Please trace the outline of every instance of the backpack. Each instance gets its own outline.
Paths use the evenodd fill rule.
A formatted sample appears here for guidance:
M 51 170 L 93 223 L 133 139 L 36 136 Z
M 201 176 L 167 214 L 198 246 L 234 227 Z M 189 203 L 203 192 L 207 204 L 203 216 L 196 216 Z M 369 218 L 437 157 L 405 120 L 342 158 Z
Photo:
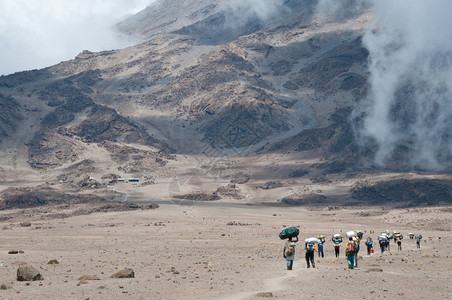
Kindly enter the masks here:
M 293 255 L 295 252 L 295 245 L 292 243 L 290 243 L 288 242 L 285 249 L 285 254 L 288 255 Z
M 358 252 L 360 249 L 360 240 L 357 238 L 353 238 L 355 252 Z
M 354 241 L 349 241 L 346 246 L 346 249 L 348 253 L 352 253 L 356 252 L 356 245 Z
M 315 248 L 314 249 L 314 244 L 312 243 L 308 243 L 306 246 L 306 250 L 309 252 L 313 252 Z

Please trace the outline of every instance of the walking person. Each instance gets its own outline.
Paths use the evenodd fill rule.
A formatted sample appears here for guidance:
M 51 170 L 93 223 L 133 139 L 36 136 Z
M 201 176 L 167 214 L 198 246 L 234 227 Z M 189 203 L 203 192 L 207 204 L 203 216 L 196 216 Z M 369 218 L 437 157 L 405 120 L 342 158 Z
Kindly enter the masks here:
M 416 236 L 416 241 L 417 249 L 420 249 L 420 244 L 421 236 L 419 235 Z
M 381 253 L 382 255 L 385 250 L 386 240 L 379 240 L 380 247 Z
M 360 249 L 360 239 L 357 237 L 353 237 L 353 241 L 355 242 L 355 251 L 354 255 L 355 255 L 354 261 L 355 267 L 358 267 L 358 253 Z
M 292 238 L 291 236 L 285 243 L 283 251 L 283 256 L 286 260 L 287 268 L 287 270 L 292 270 L 293 266 L 294 256 L 295 254 L 296 242 L 298 242 L 298 237 Z
M 334 238 L 332 239 L 335 252 L 336 259 L 338 257 L 339 257 L 341 243 L 342 241 L 343 240 L 338 238 Z
M 325 236 L 321 235 L 319 235 L 318 252 L 320 258 L 320 255 L 323 259 L 324 255 L 324 251 L 323 250 L 324 246 L 323 246 L 325 242 Z
M 311 264 L 313 268 L 315 268 L 315 264 L 314 257 L 315 246 L 313 242 L 306 242 L 305 244 L 305 248 L 306 252 L 305 257 L 307 265 L 307 269 L 308 267 L 309 269 Z
M 355 258 L 356 246 L 353 237 L 349 237 L 349 239 L 346 244 L 345 250 L 345 254 L 347 258 L 347 262 L 348 266 L 349 269 L 353 269 L 355 264 Z
M 359 240 L 362 240 L 363 236 L 363 232 L 361 230 L 357 230 L 357 236 Z
M 372 238 L 368 237 L 366 242 L 365 243 L 365 244 L 367 248 L 367 254 L 370 255 L 373 247 L 373 243 Z
M 398 246 L 398 250 L 401 251 L 402 249 L 402 241 L 400 237 L 399 236 L 396 240 L 396 242 Z

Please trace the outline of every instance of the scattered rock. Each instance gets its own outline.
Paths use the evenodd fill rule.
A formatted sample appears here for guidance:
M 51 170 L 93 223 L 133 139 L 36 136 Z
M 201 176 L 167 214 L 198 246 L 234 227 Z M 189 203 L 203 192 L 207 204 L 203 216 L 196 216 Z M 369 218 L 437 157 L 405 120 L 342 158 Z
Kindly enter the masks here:
M 283 186 L 283 184 L 279 181 L 269 181 L 264 184 L 264 186 L 259 187 L 265 190 L 271 189 L 275 189 Z
M 17 271 L 17 280 L 20 281 L 32 281 L 43 280 L 43 278 L 39 271 L 33 266 L 29 264 L 20 265 Z
M 20 226 L 25 227 L 30 227 L 31 226 L 31 222 L 27 221 L 25 221 L 21 223 L 20 222 Z
M 49 264 L 59 264 L 59 261 L 55 259 L 51 260 L 50 260 L 46 263 Z
M 134 278 L 134 271 L 131 269 L 124 269 L 110 276 L 112 277 L 109 278 Z
M 213 194 L 205 193 L 193 193 L 181 195 L 177 195 L 173 196 L 174 198 L 188 201 L 215 201 L 220 199 L 221 197 L 215 192 L 211 193 Z
M 228 226 L 249 226 L 252 224 L 246 223 L 244 223 L 235 221 L 231 221 L 225 224 Z
M 0 285 L 0 290 L 5 290 L 12 289 L 12 286 L 8 284 L 3 283 L 3 284 Z
M 297 178 L 305 176 L 305 175 L 309 174 L 309 171 L 302 169 L 298 169 L 300 170 L 295 170 L 288 174 L 289 178 Z
M 100 278 L 98 276 L 94 275 L 84 275 L 79 278 L 77 279 L 81 281 L 83 280 L 87 281 L 85 280 L 100 280 Z
M 383 272 L 383 269 L 379 268 L 372 268 L 368 269 L 365 271 L 366 273 L 375 272 Z
M 243 196 L 237 184 L 231 183 L 226 186 L 219 187 L 215 192 L 216 194 L 221 196 L 222 197 L 226 197 L 236 199 L 241 199 L 244 197 Z
M 327 176 L 323 174 L 321 175 L 319 175 L 309 179 L 313 183 L 331 183 L 331 179 L 330 181 Z
M 261 292 L 257 294 L 256 293 L 256 297 L 264 297 L 268 298 L 273 297 L 275 296 L 270 292 Z
M 232 183 L 241 184 L 247 183 L 250 179 L 250 175 L 242 173 L 238 173 L 233 175 L 232 174 L 230 182 Z
M 76 285 L 77 286 L 79 286 L 83 284 L 88 284 L 88 281 L 84 280 L 80 280 Z

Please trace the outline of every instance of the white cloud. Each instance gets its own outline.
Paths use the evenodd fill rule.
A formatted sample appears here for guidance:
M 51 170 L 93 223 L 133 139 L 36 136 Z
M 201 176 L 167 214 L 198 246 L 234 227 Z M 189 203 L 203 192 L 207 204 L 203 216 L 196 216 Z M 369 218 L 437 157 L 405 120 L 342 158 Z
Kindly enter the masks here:
M 46 67 L 67 59 L 71 59 L 83 50 L 98 51 L 123 47 L 127 45 L 127 41 L 119 37 L 112 26 L 126 16 L 135 13 L 149 5 L 153 0 L 68 0 L 0 0 L 0 74 L 7 74 L 19 71 Z
M 371 4 L 371 0 L 318 0 L 318 2 L 315 11 L 316 15 L 320 18 L 333 16 L 338 17 L 350 16 L 359 11 L 366 8 Z
M 374 0 L 377 16 L 375 27 L 365 34 L 363 41 L 370 54 L 370 94 L 365 110 L 367 115 L 362 133 L 376 141 L 379 147 L 375 160 L 383 166 L 398 145 L 409 144 L 412 149 L 411 153 L 406 153 L 406 157 L 413 165 L 431 169 L 443 169 L 451 166 L 452 148 L 452 137 L 450 133 L 452 122 L 452 19 L 450 15 L 452 2 L 448 0 L 422 1 L 401 0 Z
M 281 9 L 284 0 L 228 0 L 225 4 L 226 8 L 231 9 L 237 22 L 239 20 L 245 23 L 250 18 L 254 18 L 256 17 L 262 20 L 266 19 L 270 17 Z

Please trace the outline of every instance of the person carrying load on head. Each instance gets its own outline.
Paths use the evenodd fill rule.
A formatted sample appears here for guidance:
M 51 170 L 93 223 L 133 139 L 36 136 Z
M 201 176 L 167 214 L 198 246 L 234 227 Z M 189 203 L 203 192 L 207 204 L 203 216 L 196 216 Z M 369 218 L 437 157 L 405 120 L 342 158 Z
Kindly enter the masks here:
M 347 258 L 347 262 L 348 266 L 349 269 L 353 269 L 355 264 L 355 259 L 356 245 L 354 240 L 352 236 L 350 236 L 349 239 L 346 244 L 345 249 L 345 254 Z
M 396 240 L 396 242 L 398 246 L 398 250 L 401 251 L 402 249 L 402 244 L 401 246 L 402 242 L 402 241 L 400 237 L 397 237 Z
M 403 236 L 402 234 L 397 232 L 398 233 L 394 233 L 394 238 L 396 243 L 398 247 L 398 250 L 401 251 L 402 249 L 402 242 Z
M 313 268 L 315 268 L 314 253 L 316 250 L 315 243 L 318 242 L 316 239 L 312 238 L 305 240 L 305 252 L 306 250 L 305 257 L 307 265 L 307 269 L 308 267 L 309 269 L 311 264 Z
M 298 237 L 292 238 L 294 237 L 290 237 L 285 243 L 283 251 L 283 256 L 286 260 L 287 268 L 287 270 L 292 270 L 293 266 L 294 257 L 295 253 L 296 244 L 294 243 L 298 242 Z
M 325 240 L 325 236 L 323 235 L 319 235 L 318 237 L 319 241 L 318 246 L 318 251 L 319 257 L 324 257 L 323 244 L 324 246 Z
M 385 251 L 386 241 L 387 240 L 379 240 L 380 247 L 381 253 L 382 255 L 384 251 Z
M 382 242 L 384 245 L 384 251 L 390 251 L 390 239 L 391 239 L 394 237 L 388 233 L 390 231 L 386 230 L 386 232 L 382 232 L 380 236 L 379 235 L 379 240 L 384 242 Z
M 398 246 L 397 238 L 400 237 L 400 239 L 403 239 L 403 235 L 399 232 L 398 231 L 394 231 L 393 235 L 394 243 L 395 244 L 397 244 Z
M 287 268 L 287 270 L 292 270 L 295 252 L 296 244 L 294 243 L 298 242 L 299 229 L 296 227 L 290 227 L 281 231 L 279 235 L 280 240 L 289 239 L 285 242 L 283 250 L 283 256 L 286 260 Z
M 336 258 L 339 257 L 341 242 L 342 244 L 342 236 L 339 234 L 335 234 L 332 239 L 333 245 L 335 250 L 335 254 Z
M 361 230 L 357 230 L 357 236 L 360 241 L 363 237 L 363 232 Z
M 416 241 L 417 249 L 420 249 L 420 240 L 422 239 L 422 235 L 416 235 L 415 238 L 416 236 Z

